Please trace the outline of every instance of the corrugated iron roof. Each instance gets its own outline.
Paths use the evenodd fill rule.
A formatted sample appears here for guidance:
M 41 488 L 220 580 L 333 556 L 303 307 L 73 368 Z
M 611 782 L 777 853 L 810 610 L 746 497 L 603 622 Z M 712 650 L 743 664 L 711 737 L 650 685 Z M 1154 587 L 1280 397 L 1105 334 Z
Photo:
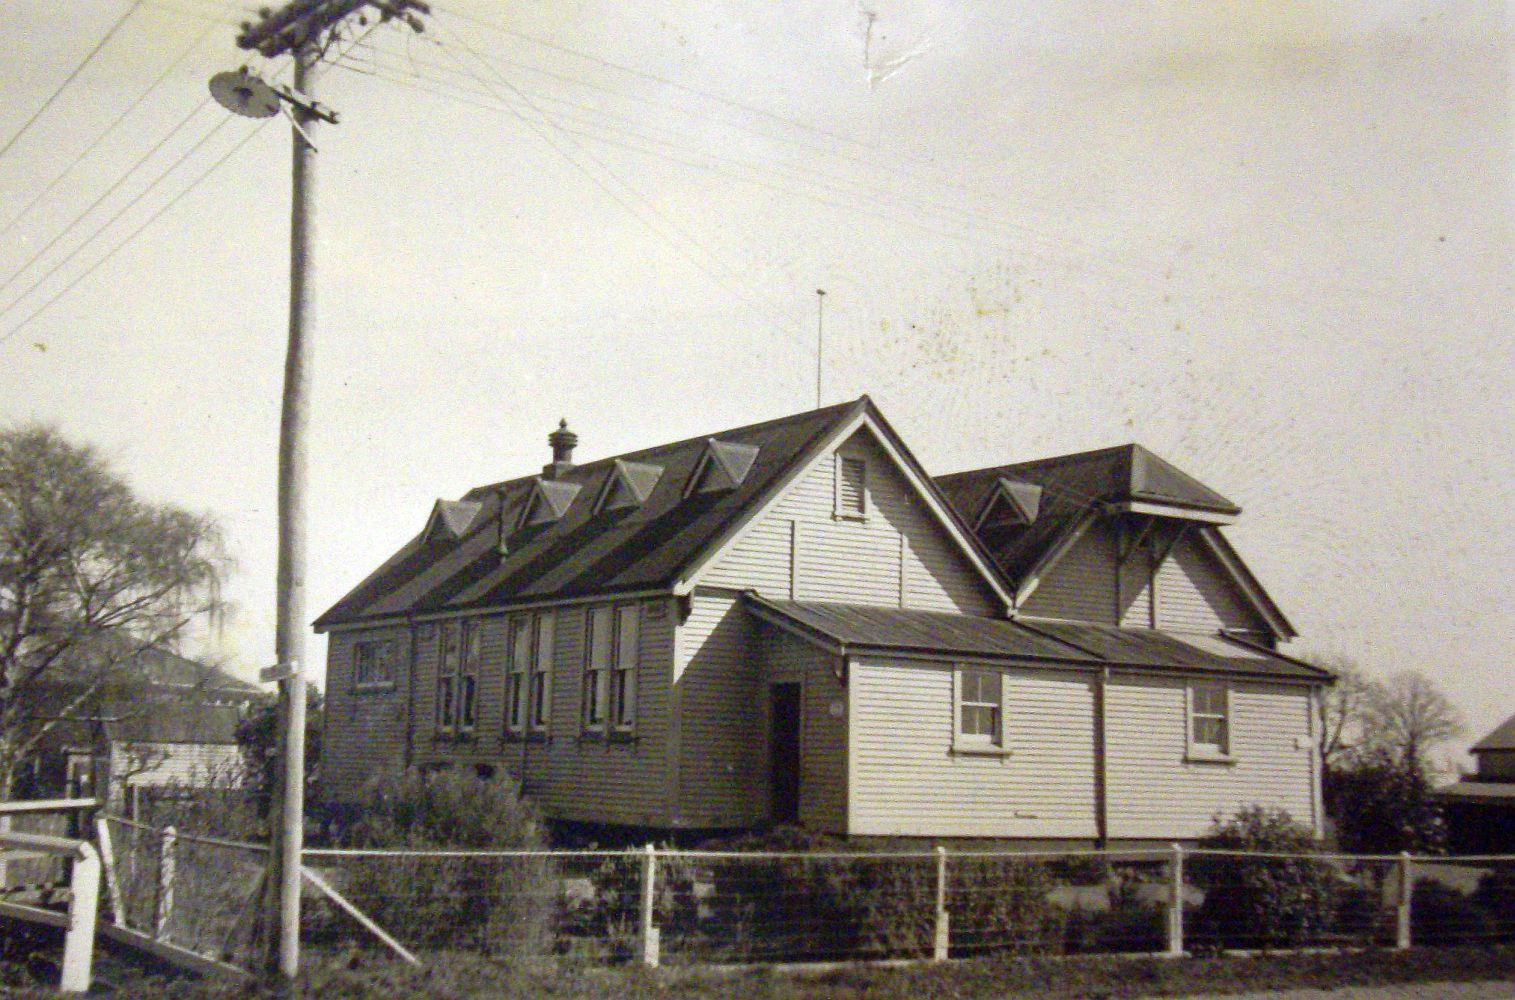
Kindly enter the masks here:
M 749 511 L 758 508 L 787 472 L 830 432 L 865 410 L 884 423 L 866 396 L 858 400 L 714 434 L 716 439 L 753 450 L 750 469 L 732 490 L 683 496 L 684 487 L 708 446 L 711 434 L 575 466 L 550 481 L 581 487 L 578 497 L 557 521 L 515 530 L 523 508 L 541 480 L 535 475 L 474 488 L 461 499 L 482 505 L 465 535 L 454 542 L 427 542 L 419 535 L 315 621 L 318 628 L 374 618 L 668 587 L 712 543 Z M 640 507 L 596 512 L 586 498 L 597 497 L 620 461 L 624 467 L 637 465 L 662 467 L 661 476 L 642 478 L 650 491 Z M 501 523 L 505 525 L 505 554 L 499 552 Z
M 1435 796 L 1446 800 L 1505 802 L 1515 805 L 1515 782 L 1500 782 L 1473 780 L 1463 780 L 1435 791 Z
M 1471 748 L 1473 752 L 1515 750 L 1515 716 L 1511 716 Z
M 236 731 L 241 715 L 236 706 L 197 704 L 161 699 L 152 699 L 113 704 L 107 707 L 107 713 L 118 716 L 103 723 L 107 736 L 113 742 L 212 744 L 236 744 Z
M 761 617 L 774 618 L 812 635 L 855 650 L 888 650 L 948 656 L 976 656 L 1136 668 L 1145 670 L 1275 677 L 1294 680 L 1329 681 L 1330 674 L 1275 653 L 1219 635 L 1193 635 L 1080 623 L 996 619 L 948 613 L 824 602 L 800 602 L 771 599 L 752 593 L 744 595 L 748 606 Z

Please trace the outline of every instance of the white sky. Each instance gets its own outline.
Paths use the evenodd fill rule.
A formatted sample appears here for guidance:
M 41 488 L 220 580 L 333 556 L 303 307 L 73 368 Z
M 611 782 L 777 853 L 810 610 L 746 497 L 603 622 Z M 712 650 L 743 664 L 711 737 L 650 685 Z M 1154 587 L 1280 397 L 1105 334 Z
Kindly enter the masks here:
M 434 498 L 537 469 L 558 416 L 580 432 L 582 460 L 780 415 L 814 405 L 815 288 L 826 288 L 826 402 L 870 393 L 934 474 L 1137 440 L 1245 506 L 1231 537 L 1304 635 L 1294 652 L 1343 652 L 1376 672 L 1426 668 L 1467 712 L 1470 742 L 1515 710 L 1515 662 L 1512 272 L 1512 6 L 1494 3 L 1158 2 L 1126 5 L 872 0 L 778 3 L 440 0 L 425 37 L 380 28 L 319 83 L 343 122 L 320 132 L 317 374 L 312 457 L 310 616 L 325 608 L 423 524 Z M 212 512 L 224 521 L 240 563 L 224 651 L 250 670 L 271 661 L 276 436 L 284 335 L 289 135 L 275 121 L 87 277 L 83 272 L 256 127 L 204 103 L 209 75 L 239 65 L 233 0 L 144 0 L 97 57 L 0 159 L 0 422 L 41 419 L 101 448 L 145 495 Z M 128 7 L 126 0 L 12 0 L 0 7 L 0 143 L 32 115 Z M 46 253 L 38 253 L 163 137 L 164 145 Z M 96 140 L 182 54 L 183 58 L 114 131 Z M 10 220 L 74 160 L 79 163 L 19 221 Z M 221 122 L 226 123 L 159 183 L 151 181 Z M 78 283 L 19 331 L 14 327 L 77 278 Z

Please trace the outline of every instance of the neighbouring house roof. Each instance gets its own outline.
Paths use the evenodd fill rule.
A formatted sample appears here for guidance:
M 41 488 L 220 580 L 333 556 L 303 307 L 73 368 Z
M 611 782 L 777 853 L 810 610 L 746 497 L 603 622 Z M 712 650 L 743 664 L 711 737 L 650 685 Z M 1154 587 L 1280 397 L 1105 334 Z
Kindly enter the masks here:
M 242 715 L 236 706 L 215 704 L 209 705 L 160 699 L 138 700 L 110 705 L 107 709 L 108 718 L 104 725 L 107 740 L 118 743 L 235 744 L 237 727 Z
M 1463 780 L 1436 790 L 1435 796 L 1443 800 L 1456 801 L 1503 803 L 1515 806 L 1515 781 Z
M 1471 752 L 1476 753 L 1482 752 L 1515 750 L 1515 716 L 1511 716 L 1502 723 L 1471 748 Z
M 314 622 L 317 628 L 390 617 L 671 588 L 693 572 L 742 524 L 762 509 L 839 432 L 865 417 L 899 456 L 984 573 L 986 587 L 997 588 L 988 556 L 961 524 L 866 395 L 855 401 L 572 466 L 550 478 L 529 476 L 474 488 L 462 500 L 481 505 L 464 535 L 454 540 L 418 535 Z M 522 510 L 546 488 L 561 491 L 575 486 L 573 500 L 543 523 L 523 525 Z M 726 467 L 730 488 L 688 492 L 689 481 L 713 447 L 716 459 Z M 612 476 L 625 483 L 638 502 L 610 509 L 596 505 Z
M 992 619 L 950 613 L 834 603 L 774 600 L 750 592 L 744 596 L 747 606 L 759 617 L 836 651 L 889 651 L 926 655 L 1023 659 L 1086 665 L 1106 665 L 1161 672 L 1200 672 L 1321 682 L 1330 681 L 1330 673 L 1278 654 L 1222 635 L 1195 635 L 1082 623 Z

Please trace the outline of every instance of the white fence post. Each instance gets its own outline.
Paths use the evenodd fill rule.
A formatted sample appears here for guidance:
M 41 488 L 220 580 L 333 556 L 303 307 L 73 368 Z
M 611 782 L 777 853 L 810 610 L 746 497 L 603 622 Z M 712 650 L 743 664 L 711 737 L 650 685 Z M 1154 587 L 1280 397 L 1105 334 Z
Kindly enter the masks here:
M 154 939 L 162 939 L 167 936 L 168 924 L 172 917 L 174 902 L 174 890 L 177 844 L 177 834 L 174 826 L 166 826 L 162 832 L 162 839 L 159 850 L 159 860 L 153 933 Z
M 660 960 L 660 933 L 655 924 L 656 876 L 656 850 L 650 842 L 645 848 L 642 867 L 641 890 L 641 958 L 644 965 L 651 968 L 657 968 Z
M 936 848 L 937 858 L 935 926 L 933 960 L 939 962 L 947 960 L 949 951 L 950 935 L 950 920 L 947 908 L 947 852 L 945 847 L 940 845 Z
M 1396 911 L 1397 924 L 1396 929 L 1396 949 L 1408 949 L 1412 944 L 1411 922 L 1412 878 L 1410 853 L 1406 851 L 1400 854 L 1398 865 L 1398 895 Z
M 83 841 L 77 846 L 78 853 L 72 863 L 70 900 L 65 938 L 60 990 L 69 993 L 84 993 L 90 988 L 92 963 L 100 884 L 101 865 L 99 855 L 89 843 Z
M 1167 955 L 1180 958 L 1184 953 L 1184 922 L 1183 917 L 1184 895 L 1184 851 L 1181 844 L 1175 842 L 1172 846 L 1170 897 L 1168 910 L 1167 931 L 1168 946 Z
M 118 926 L 126 926 L 125 907 L 108 820 L 103 816 L 97 816 L 95 820 L 100 859 L 111 902 L 113 922 Z

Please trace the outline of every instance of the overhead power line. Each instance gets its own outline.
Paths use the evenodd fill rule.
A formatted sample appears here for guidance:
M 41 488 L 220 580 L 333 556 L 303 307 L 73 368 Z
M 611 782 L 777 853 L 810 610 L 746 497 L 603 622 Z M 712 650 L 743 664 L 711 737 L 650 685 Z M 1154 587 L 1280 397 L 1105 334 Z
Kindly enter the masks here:
M 141 5 L 142 0 L 135 0 L 125 12 L 116 20 L 105 34 L 66 78 L 49 96 L 39 108 L 10 138 L 0 150 L 0 158 L 4 157 L 30 128 L 53 104 L 57 99 L 110 41 L 121 27 Z

